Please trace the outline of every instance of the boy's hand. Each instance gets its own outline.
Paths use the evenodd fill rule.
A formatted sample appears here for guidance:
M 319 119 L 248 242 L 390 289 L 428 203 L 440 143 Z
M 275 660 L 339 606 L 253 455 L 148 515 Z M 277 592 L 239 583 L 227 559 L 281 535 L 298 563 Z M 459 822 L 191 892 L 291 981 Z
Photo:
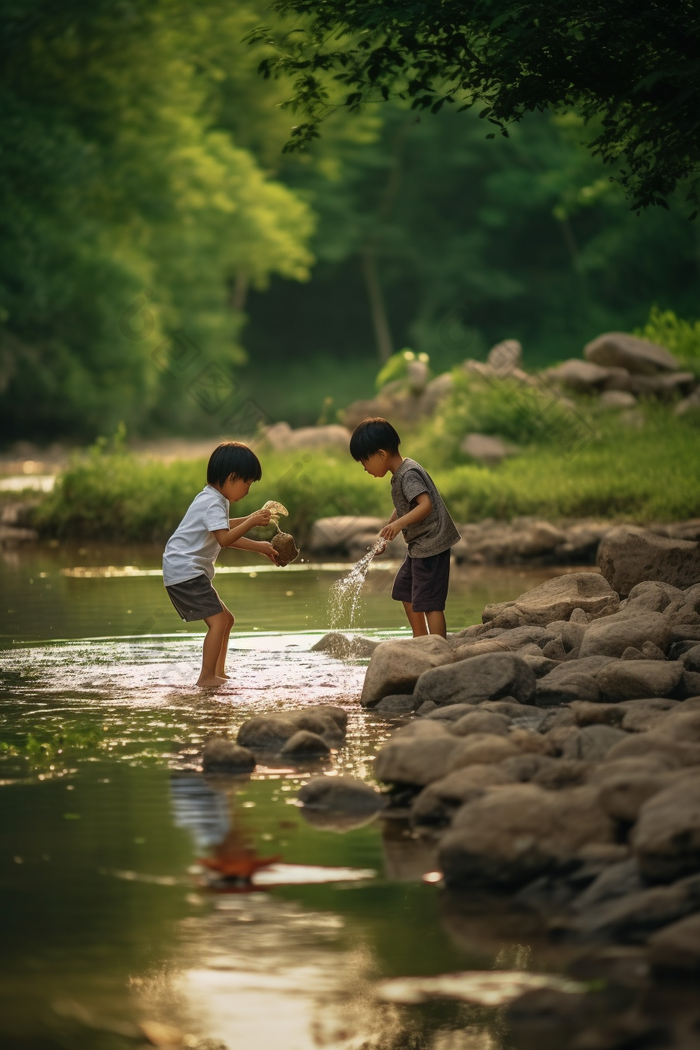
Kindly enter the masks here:
M 271 515 L 270 510 L 260 509 L 249 515 L 247 520 L 249 524 L 249 527 L 262 526 L 269 524 Z
M 270 559 L 274 565 L 279 565 L 278 558 L 278 553 L 269 541 L 261 541 L 258 549 L 260 553 Z
M 387 524 L 380 532 L 380 536 L 390 542 L 398 535 L 402 528 L 395 521 Z

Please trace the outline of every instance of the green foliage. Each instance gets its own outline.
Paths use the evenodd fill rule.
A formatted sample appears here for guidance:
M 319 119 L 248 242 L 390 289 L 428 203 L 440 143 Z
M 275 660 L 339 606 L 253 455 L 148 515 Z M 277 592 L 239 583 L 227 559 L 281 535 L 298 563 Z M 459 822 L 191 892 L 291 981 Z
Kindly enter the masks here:
M 264 57 L 261 67 L 266 76 L 279 73 L 295 77 L 295 92 L 287 105 L 307 118 L 294 127 L 288 148 L 305 149 L 319 134 L 319 124 L 337 105 L 337 92 L 328 87 L 334 81 L 343 87 L 342 104 L 355 113 L 363 104 L 397 97 L 407 100 L 414 111 L 436 113 L 446 106 L 459 111 L 478 106 L 490 138 L 509 135 L 511 127 L 528 113 L 564 107 L 576 109 L 587 120 L 600 118 L 599 132 L 590 147 L 609 164 L 626 164 L 613 173 L 631 195 L 635 209 L 663 204 L 681 178 L 696 176 L 687 198 L 697 204 L 697 176 L 700 154 L 697 130 L 698 91 L 696 78 L 700 23 L 693 0 L 682 0 L 671 8 L 622 0 L 614 5 L 598 0 L 588 5 L 535 2 L 524 7 L 518 0 L 506 0 L 466 6 L 459 0 L 407 5 L 399 0 L 368 4 L 362 0 L 275 0 L 274 10 L 298 18 L 294 33 L 278 34 L 268 26 L 260 27 L 251 37 L 278 48 L 277 58 Z
M 654 305 L 644 326 L 636 330 L 635 334 L 663 346 L 676 356 L 683 366 L 693 371 L 700 376 L 700 321 L 691 322 L 677 317 L 672 310 L 661 311 L 658 306 Z
M 57 760 L 65 761 L 66 752 L 81 750 L 92 750 L 102 745 L 104 733 L 100 726 L 78 725 L 62 727 L 53 731 L 45 729 L 32 733 L 27 733 L 25 737 L 13 743 L 0 740 L 0 756 L 25 759 L 31 770 L 42 770 Z

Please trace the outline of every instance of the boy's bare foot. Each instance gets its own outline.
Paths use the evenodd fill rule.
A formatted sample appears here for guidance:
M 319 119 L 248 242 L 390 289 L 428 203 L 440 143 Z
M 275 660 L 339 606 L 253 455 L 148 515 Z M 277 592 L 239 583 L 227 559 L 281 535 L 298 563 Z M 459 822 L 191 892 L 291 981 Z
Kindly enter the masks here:
M 216 675 L 208 676 L 200 675 L 200 678 L 198 679 L 197 686 L 201 688 L 216 688 L 220 687 L 226 683 L 227 679 Z

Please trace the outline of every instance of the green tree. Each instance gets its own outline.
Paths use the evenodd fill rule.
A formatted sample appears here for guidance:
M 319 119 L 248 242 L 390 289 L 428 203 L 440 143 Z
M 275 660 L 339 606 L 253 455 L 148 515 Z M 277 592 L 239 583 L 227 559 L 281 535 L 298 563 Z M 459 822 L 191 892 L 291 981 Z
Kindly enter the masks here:
M 318 136 L 318 124 L 339 103 L 355 111 L 364 103 L 397 96 L 409 100 L 413 110 L 437 112 L 446 104 L 462 109 L 481 105 L 481 114 L 503 135 L 528 112 L 574 107 L 584 118 L 601 121 L 590 148 L 611 165 L 625 164 L 614 173 L 632 197 L 635 209 L 665 202 L 680 180 L 693 176 L 687 198 L 697 204 L 700 155 L 700 58 L 700 20 L 695 0 L 680 0 L 671 6 L 654 0 L 596 0 L 583 6 L 570 0 L 538 0 L 525 4 L 517 0 L 444 0 L 407 4 L 401 0 L 368 3 L 362 0 L 276 0 L 272 8 L 287 18 L 297 15 L 293 33 L 261 27 L 251 37 L 277 46 L 277 57 L 262 59 L 262 72 L 295 76 L 295 92 L 290 105 L 308 119 L 293 128 L 289 148 L 303 148 Z

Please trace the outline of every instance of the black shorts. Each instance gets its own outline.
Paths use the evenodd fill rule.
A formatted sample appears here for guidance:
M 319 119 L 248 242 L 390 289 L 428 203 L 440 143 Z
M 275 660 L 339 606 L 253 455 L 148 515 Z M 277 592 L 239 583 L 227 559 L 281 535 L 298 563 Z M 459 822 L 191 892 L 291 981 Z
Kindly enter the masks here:
M 444 611 L 449 585 L 450 561 L 450 548 L 439 554 L 424 558 L 406 556 L 395 578 L 392 591 L 392 598 L 399 601 L 411 603 L 414 611 L 419 612 Z
M 207 575 L 203 573 L 189 580 L 165 587 L 173 605 L 183 621 L 193 621 L 206 618 L 218 614 L 225 608 Z

